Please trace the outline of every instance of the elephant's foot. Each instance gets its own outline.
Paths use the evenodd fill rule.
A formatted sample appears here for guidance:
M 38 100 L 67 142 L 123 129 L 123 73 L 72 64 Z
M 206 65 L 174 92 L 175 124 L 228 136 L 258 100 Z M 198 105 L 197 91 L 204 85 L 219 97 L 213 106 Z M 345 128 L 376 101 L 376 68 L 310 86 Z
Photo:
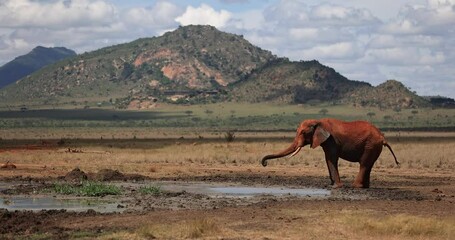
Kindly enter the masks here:
M 366 184 L 355 182 L 351 185 L 355 188 L 369 188 L 369 184 Z

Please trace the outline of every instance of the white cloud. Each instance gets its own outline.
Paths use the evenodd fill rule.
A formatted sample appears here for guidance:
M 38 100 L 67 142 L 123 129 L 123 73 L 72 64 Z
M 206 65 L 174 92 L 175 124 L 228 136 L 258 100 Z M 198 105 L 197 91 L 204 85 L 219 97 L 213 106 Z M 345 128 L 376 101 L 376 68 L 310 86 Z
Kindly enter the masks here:
M 174 19 L 185 10 L 170 2 L 159 1 L 150 6 L 119 8 L 106 0 L 49 0 L 45 1 L 23 0 L 0 0 L 0 38 L 0 65 L 19 55 L 25 54 L 37 45 L 48 46 L 64 46 L 75 50 L 80 53 L 86 51 L 90 51 L 102 47 L 134 40 L 140 37 L 151 37 L 170 29 L 174 29 L 178 26 Z
M 453 26 L 455 22 L 455 10 L 454 8 L 455 4 L 455 0 L 428 0 L 428 4 L 429 8 L 421 8 L 415 9 L 416 18 L 423 22 L 427 22 L 428 25 L 449 25 Z
M 346 18 L 349 14 L 349 12 L 347 8 L 336 6 L 325 5 L 321 5 L 316 7 L 312 10 L 314 10 L 313 15 L 318 18 L 323 18 L 327 19 L 334 18 L 342 19 Z
M 314 40 L 318 38 L 319 34 L 319 30 L 316 28 L 291 28 L 289 31 L 290 36 L 295 39 L 298 40 L 306 40 L 310 39 Z
M 304 1 L 302 0 L 289 1 L 285 0 L 281 0 L 276 3 L 271 5 L 264 10 L 264 14 L 267 24 L 273 24 L 291 26 L 300 26 L 304 23 L 308 21 L 309 18 L 308 13 L 308 8 Z
M 262 11 L 258 10 L 250 10 L 252 11 L 240 12 L 242 13 L 237 13 L 231 17 L 229 21 L 226 25 L 227 28 L 231 27 L 235 29 L 252 30 L 260 30 L 265 24 L 266 23 L 264 15 Z
M 396 36 L 389 34 L 374 34 L 370 40 L 368 44 L 368 48 L 386 48 L 402 46 L 403 47 L 407 47 L 412 46 L 422 48 L 436 48 L 440 46 L 445 41 L 441 36 L 427 35 L 416 35 L 400 36 Z
M 176 5 L 169 2 L 161 1 L 150 7 L 138 7 L 132 8 L 127 10 L 123 17 L 127 23 L 138 26 L 152 28 L 162 28 L 171 26 L 175 25 L 175 18 L 182 13 L 182 10 Z
M 391 78 L 401 81 L 420 94 L 442 94 L 455 97 L 455 71 L 453 67 L 455 63 L 455 0 L 385 0 L 381 1 L 365 0 L 327 0 L 322 3 L 316 0 L 280 0 L 258 1 L 236 0 L 202 1 L 177 1 L 165 0 L 149 1 L 91 0 L 0 0 L 0 65 L 16 57 L 29 51 L 37 45 L 70 47 L 78 52 L 88 51 L 118 43 L 131 41 L 141 37 L 155 36 L 174 29 L 179 25 L 206 24 L 215 26 L 224 31 L 242 34 L 249 41 L 280 56 L 288 57 L 293 60 L 305 60 L 316 59 L 352 79 L 367 81 L 375 85 Z
M 442 52 L 432 52 L 428 50 L 426 51 L 422 51 L 426 53 L 421 53 L 420 56 L 418 64 L 424 65 L 426 67 L 430 67 L 427 65 L 434 65 L 444 63 L 446 59 L 445 56 L 446 55 Z
M 434 52 L 428 49 L 419 49 L 408 47 L 409 48 L 397 47 L 392 48 L 370 49 L 366 50 L 365 56 L 362 61 L 369 63 L 374 63 L 383 65 L 387 65 L 416 66 L 432 64 L 440 64 L 445 62 L 445 56 L 443 52 Z
M 302 51 L 302 55 L 307 59 L 316 59 L 325 58 L 338 59 L 343 58 L 343 59 L 355 57 L 357 53 L 357 49 L 356 48 L 352 43 L 348 42 L 339 42 L 341 43 L 337 43 L 328 45 L 319 45 Z
M 276 54 L 280 56 L 286 56 L 294 60 L 305 60 L 316 59 L 323 63 L 333 67 L 342 74 L 349 78 L 366 81 L 376 85 L 388 79 L 396 79 L 405 83 L 420 94 L 429 94 L 439 88 L 433 85 L 430 89 L 425 83 L 429 81 L 441 82 L 440 86 L 449 87 L 449 80 L 455 81 L 453 66 L 455 59 L 455 36 L 453 16 L 455 9 L 455 0 L 430 1 L 426 4 L 420 1 L 414 1 L 407 4 L 401 0 L 402 8 L 394 18 L 380 20 L 367 9 L 367 2 L 360 8 L 330 4 L 339 2 L 329 0 L 328 3 L 321 4 L 315 1 L 286 1 L 280 1 L 270 6 L 264 10 L 264 21 L 261 28 L 246 31 L 236 30 L 244 34 L 247 39 L 260 46 L 269 49 L 276 49 Z M 455 90 L 439 89 L 449 96 L 455 97 Z
M 409 61 L 415 61 L 416 53 L 413 49 L 407 49 L 394 47 L 392 48 L 374 49 L 370 49 L 366 51 L 365 56 L 365 62 L 371 63 L 375 63 L 379 62 L 396 65 L 405 65 L 409 64 Z
M 331 24 L 340 25 L 364 25 L 375 24 L 379 23 L 379 19 L 373 16 L 367 9 L 363 9 L 344 7 L 336 5 L 322 4 L 324 5 L 319 5 L 312 8 L 311 13 L 312 19 L 316 19 L 322 21 L 332 21 Z
M 225 10 L 217 11 L 208 5 L 202 4 L 201 6 L 196 8 L 191 6 L 188 6 L 183 14 L 175 19 L 179 23 L 184 26 L 193 24 L 194 25 L 209 25 L 214 26 L 220 28 L 224 27 L 231 17 L 231 13 Z
M 219 1 L 227 3 L 244 3 L 250 1 L 248 0 L 219 0 Z
M 176 17 L 183 13 L 184 9 L 172 3 L 164 1 L 157 1 L 153 6 L 141 7 L 135 7 L 128 9 L 121 13 L 120 22 L 123 24 L 125 24 L 128 32 L 134 32 L 136 37 L 148 37 L 153 36 L 160 35 L 170 29 L 175 29 L 177 24 L 175 20 Z
M 400 34 L 434 34 L 432 35 L 444 34 L 455 25 L 455 4 L 453 0 L 428 0 L 426 5 L 415 5 L 413 6 L 409 5 L 403 8 L 396 20 L 391 22 L 385 26 L 382 30 L 387 33 Z
M 420 34 L 423 30 L 423 28 L 419 25 L 412 21 L 407 19 L 404 20 L 395 22 L 388 23 L 388 24 L 383 26 L 382 29 L 385 33 L 392 34 Z
M 116 7 L 104 1 L 75 0 L 71 1 L 67 0 L 49 1 L 15 0 L 5 0 L 0 7 L 0 27 L 14 27 L 18 28 L 39 27 L 44 27 L 54 29 L 61 29 L 69 27 L 91 26 L 101 24 L 109 24 L 114 20 L 113 17 L 116 16 Z

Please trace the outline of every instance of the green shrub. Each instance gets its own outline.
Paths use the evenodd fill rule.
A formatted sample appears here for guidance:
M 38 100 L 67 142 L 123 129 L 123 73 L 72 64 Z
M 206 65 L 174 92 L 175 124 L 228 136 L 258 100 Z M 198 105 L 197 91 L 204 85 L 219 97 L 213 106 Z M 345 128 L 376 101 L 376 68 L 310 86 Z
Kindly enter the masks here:
M 142 186 L 139 188 L 139 192 L 143 194 L 145 194 L 158 195 L 162 193 L 161 187 L 157 186 Z
M 96 197 L 108 195 L 117 195 L 121 193 L 121 189 L 114 185 L 108 185 L 103 183 L 87 181 L 80 185 L 76 186 L 69 184 L 63 183 L 65 184 L 54 184 L 53 191 L 60 194 L 71 195 L 71 194 L 83 196 Z
M 233 142 L 235 138 L 235 133 L 231 131 L 227 131 L 224 136 L 226 141 L 229 142 Z

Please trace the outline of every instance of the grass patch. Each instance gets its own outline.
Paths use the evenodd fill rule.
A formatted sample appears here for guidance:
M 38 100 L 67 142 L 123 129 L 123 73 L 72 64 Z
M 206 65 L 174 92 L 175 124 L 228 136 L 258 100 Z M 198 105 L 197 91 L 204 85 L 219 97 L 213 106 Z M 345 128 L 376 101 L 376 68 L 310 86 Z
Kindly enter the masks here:
M 184 221 L 176 222 L 172 224 L 159 224 L 145 225 L 137 229 L 133 232 L 131 236 L 132 238 L 149 239 L 198 239 L 203 238 L 203 239 L 217 236 L 219 237 L 224 235 L 221 231 L 221 228 L 216 222 L 211 219 L 203 217 L 203 218 Z
M 188 222 L 185 226 L 186 232 L 187 230 L 186 237 L 191 238 L 200 238 L 204 236 L 212 234 L 217 233 L 221 230 L 220 229 L 219 227 L 213 220 L 205 218 L 201 218 L 203 219 L 199 219 Z
M 52 238 L 52 235 L 48 233 L 35 233 L 30 235 L 24 236 L 15 236 L 12 238 L 11 239 L 23 240 L 43 240 Z M 4 239 L 2 238 L 5 237 L 5 239 L 10 239 L 9 237 L 0 235 L 0 239 Z
M 103 183 L 87 181 L 80 185 L 76 186 L 68 184 L 54 184 L 53 191 L 60 194 L 71 195 L 76 195 L 94 197 L 98 197 L 108 195 L 117 195 L 121 193 L 121 189 L 119 187 L 112 185 L 108 185 Z
M 257 104 L 229 103 L 218 103 L 216 104 L 189 105 L 162 104 L 159 108 L 149 111 L 134 111 L 103 109 L 30 109 L 26 112 L 18 111 L 11 111 L 10 107 L 0 106 L 0 113 L 2 117 L 0 127 L 7 129 L 28 128 L 83 128 L 87 127 L 92 129 L 137 127 L 142 128 L 185 128 L 217 130 L 222 129 L 251 130 L 294 130 L 303 119 L 331 117 L 347 120 L 367 120 L 372 122 L 380 128 L 428 128 L 432 131 L 436 127 L 455 127 L 455 109 L 442 109 L 422 108 L 417 111 L 413 109 L 403 109 L 398 112 L 391 109 L 381 109 L 372 107 L 362 108 L 345 105 L 320 104 L 316 105 L 281 105 L 265 103 Z
M 93 232 L 87 231 L 77 231 L 70 234 L 70 239 L 93 239 L 101 235 L 100 234 L 100 233 Z
M 160 186 L 142 186 L 139 188 L 139 192 L 143 194 L 159 195 L 163 192 L 162 191 Z
M 135 233 L 131 233 L 126 231 L 121 231 L 119 232 L 107 233 L 104 235 L 97 237 L 96 238 L 96 239 L 101 240 L 120 240 L 124 239 L 135 240 L 154 239 L 156 238 L 153 236 L 148 237 L 146 236 L 141 236 Z
M 447 239 L 453 239 L 455 236 L 455 219 L 439 219 L 401 214 L 383 217 L 376 217 L 364 214 L 356 213 L 352 213 L 346 215 L 342 221 L 351 227 L 356 232 L 362 232 L 369 235 L 382 236 L 394 236 L 415 237 Z

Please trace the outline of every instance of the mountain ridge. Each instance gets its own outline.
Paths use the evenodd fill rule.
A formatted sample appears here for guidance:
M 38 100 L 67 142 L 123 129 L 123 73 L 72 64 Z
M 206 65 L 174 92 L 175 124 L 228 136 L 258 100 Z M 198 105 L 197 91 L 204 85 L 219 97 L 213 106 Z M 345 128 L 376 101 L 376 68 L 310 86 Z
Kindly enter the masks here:
M 1 88 L 15 82 L 20 79 L 40 69 L 45 66 L 68 57 L 77 55 L 75 51 L 62 47 L 56 47 L 48 48 L 41 46 L 37 46 L 28 53 L 17 57 L 16 58 L 0 67 L 0 88 Z
M 405 87 L 395 83 L 374 87 L 365 82 L 349 80 L 331 68 L 316 61 L 290 61 L 286 58 L 278 58 L 269 51 L 262 49 L 251 44 L 240 35 L 222 32 L 211 26 L 189 25 L 166 33 L 159 37 L 143 38 L 127 43 L 107 47 L 68 58 L 48 66 L 0 91 L 0 99 L 4 101 L 27 101 L 55 105 L 69 103 L 76 105 L 89 102 L 95 102 L 114 105 L 120 108 L 152 108 L 156 102 L 185 103 L 202 103 L 226 101 L 245 102 L 272 102 L 292 104 L 306 103 L 316 101 L 363 106 L 375 106 L 387 108 L 410 108 L 423 107 L 431 105 L 428 101 L 411 92 Z

